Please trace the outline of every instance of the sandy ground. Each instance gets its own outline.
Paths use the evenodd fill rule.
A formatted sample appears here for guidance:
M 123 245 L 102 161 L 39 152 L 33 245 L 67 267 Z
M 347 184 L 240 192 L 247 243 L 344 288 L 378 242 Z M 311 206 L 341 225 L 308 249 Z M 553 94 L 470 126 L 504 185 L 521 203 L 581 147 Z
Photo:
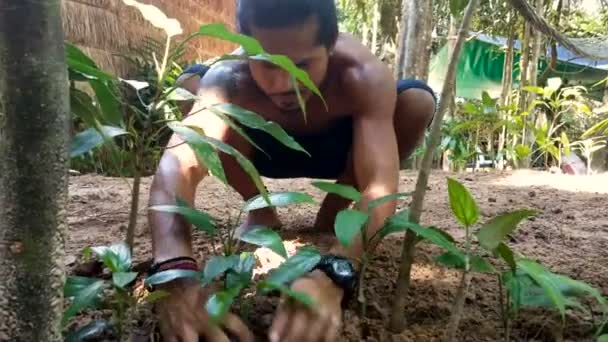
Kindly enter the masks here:
M 422 221 L 447 230 L 458 239 L 464 235 L 451 214 L 447 200 L 446 176 L 452 176 L 464 183 L 479 203 L 482 222 L 504 211 L 527 208 L 541 212 L 535 219 L 524 221 L 508 244 L 517 251 L 543 263 L 553 270 L 586 282 L 608 295 L 608 175 L 572 176 L 532 171 L 520 171 L 507 173 L 469 173 L 454 175 L 435 171 L 431 178 Z M 432 258 L 440 253 L 439 249 L 424 243 L 417 249 L 409 300 L 404 312 L 408 320 L 408 327 L 402 334 L 390 336 L 383 329 L 386 322 L 381 311 L 370 308 L 365 330 L 353 307 L 345 311 L 345 325 L 341 341 L 438 341 L 447 323 L 458 280 L 458 274 L 435 265 Z M 67 253 L 66 262 L 72 268 L 86 246 L 111 244 L 124 238 L 127 224 L 130 193 L 128 180 L 89 175 L 72 177 L 70 182 L 69 231 L 66 243 Z M 488 275 L 475 275 L 467 299 L 459 336 L 459 341 L 497 341 L 502 339 L 502 325 L 499 311 L 496 279 Z M 593 317 L 576 313 L 569 313 L 563 330 L 558 315 L 540 310 L 525 310 L 513 324 L 511 338 L 518 341 L 552 341 L 561 339 L 568 341 L 591 341 L 594 332 Z M 378 303 L 382 310 L 389 310 L 394 288 L 402 237 L 393 236 L 384 241 L 378 250 L 367 276 L 370 301 Z M 309 205 L 279 209 L 279 213 L 284 224 L 282 233 L 290 253 L 298 246 L 313 243 L 327 244 L 331 236 L 310 230 L 318 207 Z M 217 218 L 223 230 L 233 220 L 242 202 L 236 194 L 209 177 L 199 186 L 196 206 Z M 147 199 L 151 179 L 143 179 L 139 223 L 136 236 L 135 261 L 140 262 L 151 258 L 151 247 L 146 216 Z M 277 301 L 259 297 L 253 300 L 253 309 L 244 312 L 246 321 L 257 332 L 262 333 L 270 323 Z M 309 185 L 310 179 L 291 180 L 265 180 L 270 191 L 306 191 L 320 201 L 322 193 Z M 211 254 L 210 242 L 201 234 L 195 233 L 195 243 L 201 262 Z M 405 172 L 401 174 L 400 191 L 413 191 L 416 173 Z M 257 251 L 263 270 L 278 261 L 267 252 Z M 399 206 L 406 206 L 410 200 L 404 200 Z

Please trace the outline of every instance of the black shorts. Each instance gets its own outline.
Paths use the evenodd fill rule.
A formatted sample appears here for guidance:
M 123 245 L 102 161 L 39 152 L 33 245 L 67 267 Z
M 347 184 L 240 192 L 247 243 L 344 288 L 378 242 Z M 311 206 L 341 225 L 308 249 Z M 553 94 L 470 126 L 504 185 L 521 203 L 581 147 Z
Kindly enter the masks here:
M 310 155 L 309 156 L 302 152 L 293 150 L 283 145 L 270 135 L 260 130 L 244 127 L 245 131 L 266 154 L 254 148 L 252 161 L 262 176 L 270 178 L 301 178 L 336 179 L 344 172 L 347 160 L 352 147 L 353 133 L 351 116 L 343 119 L 338 120 L 324 131 L 306 135 L 291 135 Z M 422 89 L 431 93 L 436 102 L 437 99 L 432 89 L 424 82 L 417 80 L 398 80 L 397 85 L 397 94 L 409 89 Z

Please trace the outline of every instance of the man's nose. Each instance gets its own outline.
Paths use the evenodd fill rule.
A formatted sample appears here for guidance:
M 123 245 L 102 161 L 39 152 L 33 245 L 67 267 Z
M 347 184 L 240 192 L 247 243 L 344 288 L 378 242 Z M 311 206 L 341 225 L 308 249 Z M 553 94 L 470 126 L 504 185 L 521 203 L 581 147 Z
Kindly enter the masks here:
M 294 90 L 293 87 L 292 77 L 286 72 L 281 69 L 276 69 L 278 70 L 274 70 L 270 76 L 271 80 L 271 86 L 272 90 L 271 92 L 275 94 L 290 93 Z

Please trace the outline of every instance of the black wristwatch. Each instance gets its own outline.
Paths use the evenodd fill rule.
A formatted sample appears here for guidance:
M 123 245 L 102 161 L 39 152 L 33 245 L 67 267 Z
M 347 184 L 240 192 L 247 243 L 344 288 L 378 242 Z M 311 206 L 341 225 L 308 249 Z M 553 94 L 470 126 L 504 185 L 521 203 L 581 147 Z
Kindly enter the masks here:
M 320 262 L 312 269 L 315 270 L 317 269 L 323 272 L 337 285 L 344 290 L 344 299 L 343 303 L 349 300 L 353 295 L 358 284 L 358 274 L 350 260 L 341 256 L 330 254 L 322 255 Z

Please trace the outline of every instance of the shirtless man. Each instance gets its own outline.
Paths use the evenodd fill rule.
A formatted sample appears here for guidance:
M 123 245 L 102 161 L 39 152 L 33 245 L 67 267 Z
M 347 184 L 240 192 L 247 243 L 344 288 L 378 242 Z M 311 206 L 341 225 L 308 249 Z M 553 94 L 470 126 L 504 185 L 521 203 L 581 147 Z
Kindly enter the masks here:
M 390 70 L 363 45 L 349 34 L 338 33 L 335 0 L 239 0 L 237 19 L 239 31 L 258 40 L 267 52 L 287 56 L 308 73 L 323 94 L 328 110 L 319 98 L 306 89 L 302 89 L 302 95 L 306 101 L 307 121 L 303 118 L 289 75 L 271 64 L 261 61 L 227 61 L 210 68 L 200 82 L 198 94 L 201 98 L 192 111 L 210 104 L 230 102 L 262 115 L 265 119 L 278 123 L 310 153 L 311 157 L 285 147 L 263 132 L 250 129 L 245 130 L 262 149 L 272 156 L 272 161 L 251 146 L 216 117 L 204 111 L 188 116 L 183 122 L 203 128 L 206 134 L 232 145 L 253 161 L 262 175 L 271 178 L 291 178 L 300 177 L 335 180 L 339 183 L 353 185 L 363 193 L 362 204 L 398 191 L 399 163 L 412 153 L 432 119 L 435 109 L 435 98 L 431 89 L 423 83 L 415 81 L 395 81 Z M 293 282 L 292 289 L 307 293 L 318 305 L 315 311 L 286 302 L 279 307 L 269 332 L 270 341 L 335 341 L 341 326 L 341 303 L 348 286 L 339 283 L 330 269 L 316 268 L 304 277 Z M 204 297 L 196 282 L 180 280 L 163 287 L 171 295 L 158 303 L 163 334 L 168 341 L 197 341 L 197 335 L 226 340 L 223 333 L 210 325 L 204 311 Z M 193 204 L 197 186 L 207 173 L 188 146 L 183 144 L 165 151 L 154 178 L 150 198 L 150 205 L 173 204 L 177 195 Z M 154 261 L 160 270 L 175 269 L 200 269 L 194 257 L 189 226 L 175 215 L 150 211 L 149 217 L 152 233 Z M 246 200 L 259 194 L 254 184 L 233 158 L 220 154 L 229 184 Z M 337 241 L 327 254 L 336 256 L 332 260 L 346 266 L 351 280 L 355 278 L 361 253 L 361 240 L 359 236 L 349 248 L 340 248 Z M 331 229 L 336 214 L 351 203 L 336 196 L 328 195 L 322 203 L 316 218 L 316 226 L 322 229 Z M 273 209 L 250 212 L 242 228 L 257 224 L 276 227 L 279 221 Z M 395 202 L 389 202 L 372 210 L 368 237 L 395 211 Z M 237 331 L 243 341 L 248 338 L 245 332 L 238 332 L 244 325 L 232 315 L 226 324 L 228 330 Z M 174 136 L 169 145 L 176 145 L 181 141 Z

